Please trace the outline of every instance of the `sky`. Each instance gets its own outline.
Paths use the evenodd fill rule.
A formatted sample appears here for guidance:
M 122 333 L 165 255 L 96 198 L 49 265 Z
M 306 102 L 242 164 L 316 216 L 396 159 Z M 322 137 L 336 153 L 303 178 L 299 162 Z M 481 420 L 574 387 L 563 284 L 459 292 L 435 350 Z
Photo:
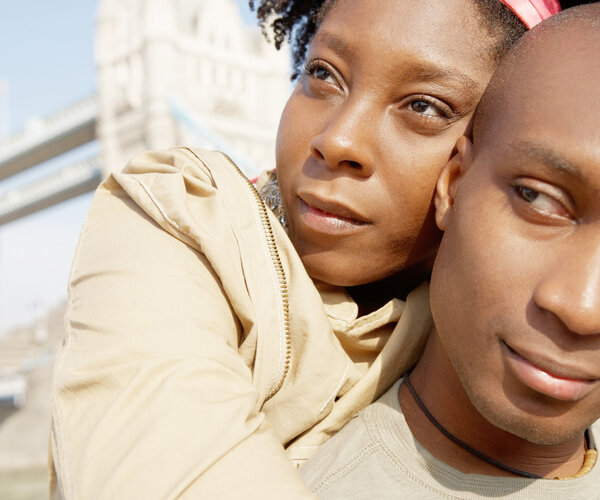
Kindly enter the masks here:
M 0 89 L 8 82 L 8 92 L 0 93 L 0 137 L 7 132 L 14 133 L 30 125 L 36 118 L 50 115 L 96 92 L 96 81 L 93 46 L 94 40 L 95 17 L 99 0 L 0 0 Z M 0 227 L 0 336 L 14 328 L 31 324 L 44 315 L 47 310 L 65 302 L 68 275 L 79 233 L 92 199 L 90 193 Z M 50 162 L 0 183 L 0 192 L 32 181 L 52 171 L 97 154 L 98 145 L 92 143 Z M 250 25 L 255 21 L 248 9 L 246 0 L 235 0 L 240 7 L 243 19 Z

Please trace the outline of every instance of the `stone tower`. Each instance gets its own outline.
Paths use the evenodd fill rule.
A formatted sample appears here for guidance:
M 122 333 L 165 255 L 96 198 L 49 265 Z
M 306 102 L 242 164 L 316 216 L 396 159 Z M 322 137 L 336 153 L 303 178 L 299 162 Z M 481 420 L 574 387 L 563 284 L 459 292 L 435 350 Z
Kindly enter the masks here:
M 291 89 L 288 52 L 277 52 L 272 45 L 266 43 L 257 28 L 245 25 L 233 0 L 101 0 L 98 14 L 96 38 L 96 58 L 98 70 L 99 116 L 97 131 L 101 147 L 103 163 L 107 172 L 121 169 L 134 154 L 149 149 L 157 149 L 180 145 L 200 146 L 226 150 L 245 163 L 248 170 L 270 168 L 274 166 L 274 143 L 277 125 L 282 108 Z

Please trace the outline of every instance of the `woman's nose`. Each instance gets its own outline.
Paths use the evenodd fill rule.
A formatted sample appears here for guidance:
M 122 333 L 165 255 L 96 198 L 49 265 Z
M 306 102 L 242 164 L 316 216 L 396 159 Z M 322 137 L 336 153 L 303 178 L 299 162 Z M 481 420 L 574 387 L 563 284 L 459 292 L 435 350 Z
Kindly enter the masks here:
M 556 265 L 547 271 L 539 283 L 534 293 L 534 301 L 540 307 L 554 314 L 572 332 L 579 335 L 600 335 L 600 232 L 597 227 L 589 227 L 582 231 L 582 238 L 577 242 L 567 242 L 561 246 L 562 252 L 561 258 L 556 259 Z
M 353 102 L 349 99 L 337 107 L 327 118 L 320 132 L 312 139 L 310 144 L 312 155 L 329 169 L 344 169 L 356 176 L 367 177 L 373 173 L 375 160 L 372 152 L 376 149 L 377 131 L 375 112 L 365 103 Z

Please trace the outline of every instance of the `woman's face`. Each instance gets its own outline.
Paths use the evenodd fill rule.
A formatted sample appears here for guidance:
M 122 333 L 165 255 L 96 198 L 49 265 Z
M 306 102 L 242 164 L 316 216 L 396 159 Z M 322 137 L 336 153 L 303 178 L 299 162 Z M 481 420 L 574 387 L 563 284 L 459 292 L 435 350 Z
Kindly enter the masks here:
M 431 217 L 431 199 L 438 174 L 451 155 L 456 141 L 467 129 L 473 112 L 494 68 L 488 55 L 493 43 L 470 0 L 338 0 L 323 21 L 309 48 L 306 68 L 283 112 L 277 140 L 277 172 L 291 239 L 311 277 L 332 284 L 351 286 L 373 282 L 432 257 L 439 239 Z

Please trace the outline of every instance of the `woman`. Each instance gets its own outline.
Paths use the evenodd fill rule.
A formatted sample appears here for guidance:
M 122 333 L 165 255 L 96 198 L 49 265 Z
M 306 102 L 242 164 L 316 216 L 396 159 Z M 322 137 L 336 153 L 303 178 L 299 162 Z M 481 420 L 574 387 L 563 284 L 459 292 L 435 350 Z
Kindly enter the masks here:
M 282 116 L 277 145 L 277 172 L 282 204 L 275 179 L 261 179 L 261 192 L 287 227 L 287 233 L 236 167 L 219 153 L 181 149 L 142 155 L 100 186 L 81 236 L 71 275 L 66 341 L 57 359 L 53 397 L 52 449 L 56 479 L 53 490 L 66 498 L 225 498 L 290 498 L 310 496 L 289 461 L 302 462 L 356 412 L 384 392 L 417 358 L 430 324 L 426 286 L 417 286 L 428 278 L 439 237 L 430 218 L 430 203 L 437 175 L 450 156 L 457 138 L 466 132 L 477 102 L 503 52 L 526 28 L 499 0 L 339 0 L 323 2 L 263 2 L 258 10 L 261 20 L 283 12 L 275 21 L 279 38 L 297 27 L 296 50 L 298 62 L 309 39 L 306 66 Z M 315 14 L 315 24 L 301 24 L 305 14 Z

